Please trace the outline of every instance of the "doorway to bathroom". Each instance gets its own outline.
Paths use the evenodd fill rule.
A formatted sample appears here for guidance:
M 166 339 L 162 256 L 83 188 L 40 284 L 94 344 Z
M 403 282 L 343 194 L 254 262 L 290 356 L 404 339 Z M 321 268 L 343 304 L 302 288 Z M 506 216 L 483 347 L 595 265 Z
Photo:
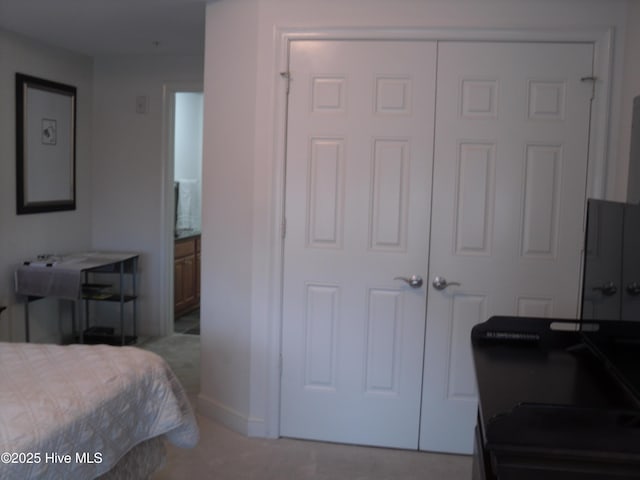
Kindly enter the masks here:
M 168 244 L 167 271 L 172 273 L 172 288 L 168 285 L 168 291 L 173 293 L 171 302 L 167 305 L 171 321 L 168 326 L 168 334 L 175 333 L 199 335 L 200 321 L 200 252 L 202 180 L 203 95 L 201 86 L 188 88 L 183 87 L 169 90 L 166 97 L 168 122 L 167 141 L 167 179 L 171 182 L 166 209 L 170 216 L 169 226 L 171 240 Z

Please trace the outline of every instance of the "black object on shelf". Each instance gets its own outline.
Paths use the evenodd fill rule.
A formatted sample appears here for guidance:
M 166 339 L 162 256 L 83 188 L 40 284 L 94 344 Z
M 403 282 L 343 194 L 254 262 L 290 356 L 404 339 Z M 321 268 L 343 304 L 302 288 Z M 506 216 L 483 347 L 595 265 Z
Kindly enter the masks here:
M 473 479 L 524 480 L 540 479 L 601 480 L 640 479 L 640 324 L 636 322 L 610 321 L 598 322 L 577 322 L 555 319 L 508 317 L 494 317 L 472 329 L 472 345 L 479 395 L 478 423 L 476 429 Z
M 119 346 L 123 345 L 121 335 L 115 332 L 115 328 L 103 326 L 93 326 L 84 330 L 83 337 L 85 344 L 102 344 Z M 132 335 L 124 335 L 124 345 L 128 345 L 135 344 L 137 340 L 137 337 Z

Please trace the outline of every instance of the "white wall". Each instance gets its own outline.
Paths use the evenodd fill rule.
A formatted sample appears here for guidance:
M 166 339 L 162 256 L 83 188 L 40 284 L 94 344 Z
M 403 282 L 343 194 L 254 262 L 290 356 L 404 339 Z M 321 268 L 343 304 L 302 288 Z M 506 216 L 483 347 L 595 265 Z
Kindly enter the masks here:
M 167 276 L 173 274 L 166 266 L 167 242 L 162 232 L 165 171 L 163 152 L 163 87 L 165 83 L 184 84 L 202 83 L 203 56 L 124 56 L 93 59 L 51 47 L 6 31 L 0 31 L 0 155 L 0 304 L 11 306 L 0 318 L 0 340 L 23 340 L 23 309 L 13 296 L 13 271 L 21 260 L 42 253 L 64 253 L 93 249 L 137 251 L 141 253 L 140 271 L 139 330 L 140 335 L 158 335 L 164 333 L 170 310 Z M 77 87 L 76 211 L 16 216 L 15 159 L 15 72 L 21 72 Z M 69 305 L 53 300 L 44 300 L 32 304 L 32 340 L 58 342 L 69 329 Z M 135 114 L 135 100 L 140 95 L 148 96 L 148 114 Z M 60 326 L 57 320 L 59 307 L 63 320 Z
M 167 56 L 163 55 L 97 57 L 94 61 L 94 128 L 92 181 L 93 211 L 91 226 L 92 247 L 96 249 L 135 251 L 140 253 L 139 333 L 143 335 L 164 335 L 170 308 L 166 278 L 173 270 L 166 270 L 166 238 L 162 207 L 165 201 L 165 188 L 167 172 L 164 157 L 163 85 L 169 84 L 202 82 L 203 60 L 201 56 Z M 137 96 L 146 96 L 148 109 L 146 114 L 135 113 Z M 171 222 L 167 228 L 174 229 Z
M 21 260 L 43 253 L 67 253 L 91 248 L 91 218 L 92 204 L 90 174 L 91 164 L 92 112 L 93 91 L 92 60 L 88 57 L 53 48 L 0 29 L 0 129 L 0 304 L 12 307 L 0 315 L 0 340 L 22 341 L 24 337 L 23 308 L 13 296 L 13 271 Z M 72 211 L 22 215 L 16 215 L 15 75 L 16 71 L 77 87 L 76 175 L 76 210 Z M 62 324 L 58 324 L 58 302 L 54 300 L 43 300 L 33 304 L 31 311 L 31 339 L 38 342 L 59 342 L 61 333 L 70 331 L 70 325 L 65 317 L 69 306 L 62 305 Z
M 202 409 L 213 414 L 230 426 L 245 431 L 249 412 L 251 336 L 252 248 L 253 243 L 255 134 L 258 24 L 257 2 L 242 0 L 210 3 L 207 8 L 205 81 L 202 244 L 208 246 L 202 249 L 201 278 L 201 323 Z
M 620 130 L 620 99 L 627 7 L 627 0 L 367 0 L 222 0 L 207 5 L 205 65 L 205 111 L 203 228 L 202 323 L 202 377 L 199 404 L 201 411 L 218 418 L 237 430 L 257 435 L 278 435 L 278 366 L 279 324 L 277 299 L 279 266 L 272 263 L 278 252 L 278 191 L 282 186 L 278 145 L 275 138 L 285 102 L 276 93 L 282 86 L 279 73 L 278 28 L 377 27 L 444 27 L 514 29 L 532 28 L 561 30 L 615 27 L 612 110 L 610 132 Z M 613 135 L 608 146 L 607 196 L 613 198 L 624 194 L 625 167 L 616 153 L 625 149 L 624 140 Z

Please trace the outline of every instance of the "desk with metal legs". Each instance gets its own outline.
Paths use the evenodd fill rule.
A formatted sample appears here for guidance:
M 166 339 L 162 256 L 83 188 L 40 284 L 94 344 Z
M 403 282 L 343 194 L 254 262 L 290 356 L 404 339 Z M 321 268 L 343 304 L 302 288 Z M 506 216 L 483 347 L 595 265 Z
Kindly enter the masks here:
M 30 341 L 30 323 L 29 304 L 33 301 L 44 298 L 56 298 L 69 300 L 74 303 L 71 314 L 73 335 L 78 337 L 80 343 L 106 343 L 120 345 L 135 343 L 137 336 L 137 271 L 139 254 L 135 253 L 107 252 L 87 252 L 49 258 L 42 261 L 27 261 L 15 271 L 16 293 L 25 297 L 25 340 Z M 116 302 L 120 304 L 119 333 L 105 327 L 90 327 L 89 306 L 90 301 Z M 117 274 L 119 278 L 117 292 L 110 292 L 111 285 L 89 283 L 91 274 Z M 125 331 L 125 306 L 128 302 L 132 304 L 131 321 L 132 334 L 127 335 Z M 125 293 L 125 278 L 127 274 L 131 275 L 130 293 Z M 80 329 L 76 331 L 76 316 L 80 316 Z M 80 308 L 79 300 L 84 302 L 84 315 Z

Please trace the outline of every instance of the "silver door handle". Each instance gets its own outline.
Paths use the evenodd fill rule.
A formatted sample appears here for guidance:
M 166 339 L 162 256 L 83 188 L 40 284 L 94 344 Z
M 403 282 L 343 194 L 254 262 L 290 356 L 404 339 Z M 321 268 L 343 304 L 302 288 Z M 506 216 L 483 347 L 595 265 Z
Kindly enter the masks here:
M 462 285 L 458 282 L 448 282 L 445 277 L 436 276 L 433 281 L 432 283 L 433 287 L 437 290 L 443 290 L 450 286 L 458 286 Z
M 592 288 L 593 291 L 599 291 L 605 296 L 611 296 L 616 294 L 617 292 L 617 288 L 614 283 L 613 281 L 607 281 L 609 282 L 605 282 L 602 286 Z
M 627 293 L 632 296 L 636 296 L 640 294 L 640 285 L 637 281 L 633 281 L 627 285 Z
M 408 278 L 404 277 L 395 277 L 394 280 L 401 280 L 403 281 L 413 288 L 420 288 L 423 284 L 423 278 L 417 275 L 412 275 L 412 276 Z

